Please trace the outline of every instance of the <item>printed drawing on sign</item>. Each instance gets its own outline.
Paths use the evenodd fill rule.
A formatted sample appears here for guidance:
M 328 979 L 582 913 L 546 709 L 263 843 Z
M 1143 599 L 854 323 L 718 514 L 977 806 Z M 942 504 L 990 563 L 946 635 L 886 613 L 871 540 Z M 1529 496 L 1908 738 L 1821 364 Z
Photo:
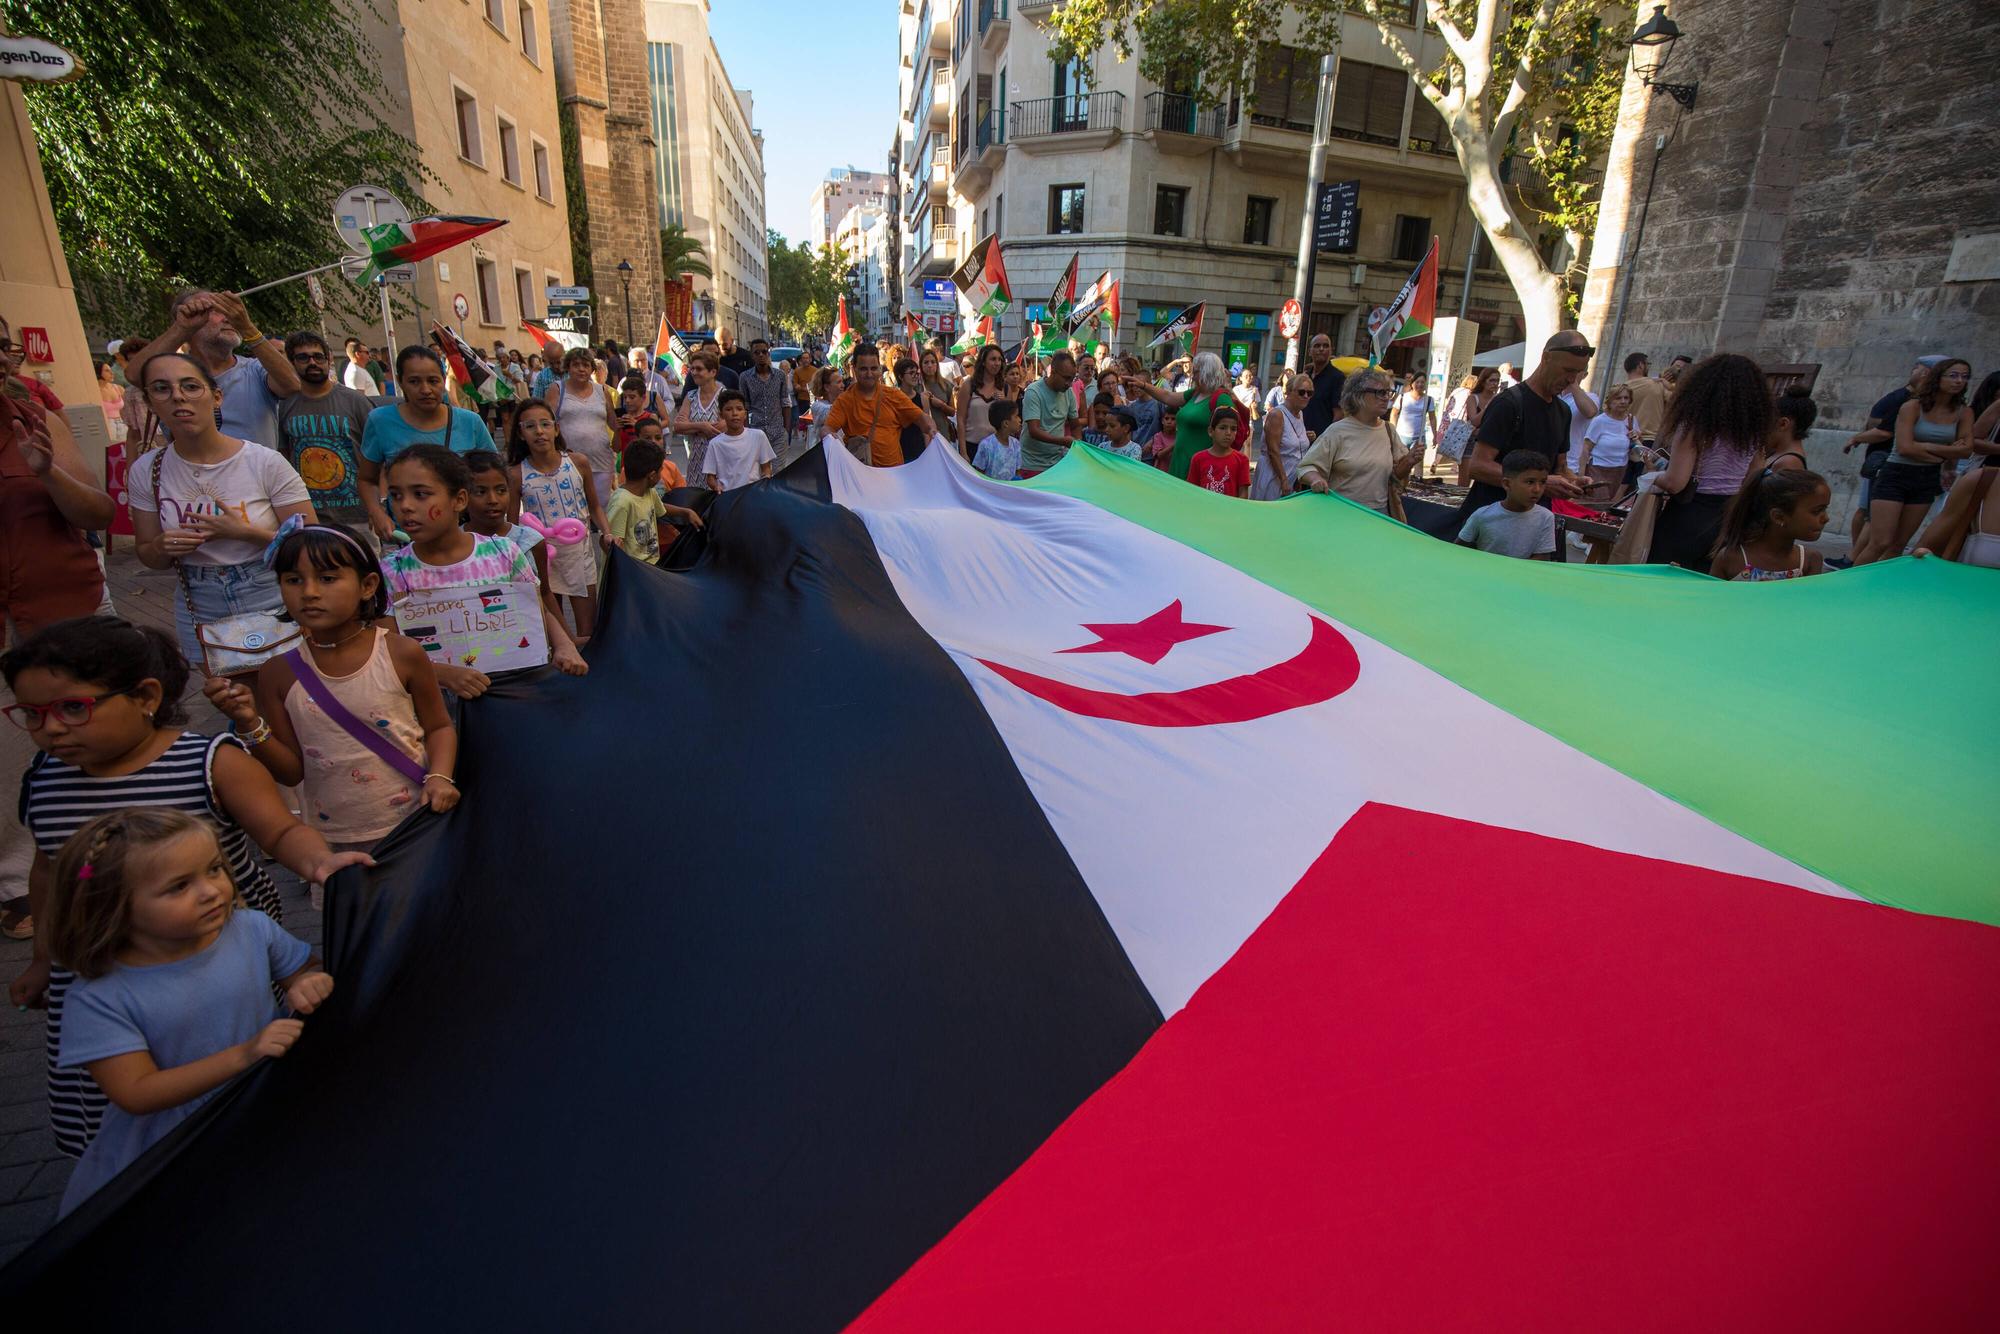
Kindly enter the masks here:
M 492 585 L 468 585 L 412 592 L 394 608 L 400 631 L 416 641 L 432 662 L 473 668 L 488 673 L 542 666 L 550 660 L 536 585 L 511 583 Z

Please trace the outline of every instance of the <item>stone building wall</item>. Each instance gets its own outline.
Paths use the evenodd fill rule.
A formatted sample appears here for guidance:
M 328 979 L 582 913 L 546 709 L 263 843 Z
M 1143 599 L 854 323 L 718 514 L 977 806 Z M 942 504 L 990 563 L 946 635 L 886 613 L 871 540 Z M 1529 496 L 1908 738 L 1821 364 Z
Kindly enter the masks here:
M 551 17 L 558 96 L 565 114 L 574 119 L 588 228 L 577 247 L 588 255 L 590 284 L 597 299 L 596 339 L 650 343 L 664 302 L 659 243 L 660 217 L 654 170 L 654 151 L 642 0 L 552 0 Z M 630 262 L 630 327 L 628 333 L 624 286 L 617 267 L 621 261 Z
M 1843 432 L 1861 428 L 1871 402 L 1901 381 L 1917 354 L 1946 351 L 1972 360 L 1976 378 L 2000 367 L 2000 177 L 1991 166 L 2000 150 L 2000 112 L 1993 103 L 1993 53 L 2000 48 L 2000 5 L 1987 0 L 1677 0 L 1670 12 L 1685 34 L 1663 80 L 1700 83 L 1696 107 L 1688 112 L 1628 79 L 1580 323 L 1607 355 L 1594 370 L 1601 379 L 1628 350 L 1647 351 L 1657 367 L 1676 353 L 1743 352 L 1767 363 L 1820 363 L 1815 394 L 1824 427 Z M 1620 251 L 1630 250 L 1657 138 L 1668 136 L 1642 237 L 1623 275 Z M 1632 288 L 1616 348 L 1609 346 L 1623 279 Z

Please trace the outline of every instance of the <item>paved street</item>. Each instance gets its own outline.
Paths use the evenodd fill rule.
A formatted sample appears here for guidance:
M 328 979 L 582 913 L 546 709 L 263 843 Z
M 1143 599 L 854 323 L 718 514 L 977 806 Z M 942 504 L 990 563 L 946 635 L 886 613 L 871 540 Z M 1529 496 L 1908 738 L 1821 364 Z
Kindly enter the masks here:
M 0 1263 L 10 1259 L 51 1225 L 73 1161 L 57 1151 L 49 1127 L 45 1100 L 43 1018 L 40 1011 L 19 1011 L 10 1004 L 0 1008 Z M 172 574 L 144 569 L 134 555 L 128 538 L 107 563 L 114 601 L 122 616 L 172 630 L 172 598 L 178 593 Z M 270 867 L 284 900 L 285 926 L 316 947 L 320 940 L 320 917 L 310 909 L 304 886 L 275 863 Z M 31 942 L 0 940 L 0 976 L 11 981 L 31 958 Z M 196 682 L 189 699 L 192 726 L 204 732 L 222 731 L 223 722 L 201 695 Z

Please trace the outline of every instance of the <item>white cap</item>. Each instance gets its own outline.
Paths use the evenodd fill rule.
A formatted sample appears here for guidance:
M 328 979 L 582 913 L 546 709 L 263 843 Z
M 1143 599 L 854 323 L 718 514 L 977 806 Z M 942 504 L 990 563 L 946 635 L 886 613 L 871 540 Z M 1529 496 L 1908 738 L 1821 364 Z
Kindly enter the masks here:
M 116 356 L 119 352 L 123 344 L 123 339 L 112 339 L 107 344 L 105 350 L 107 356 Z

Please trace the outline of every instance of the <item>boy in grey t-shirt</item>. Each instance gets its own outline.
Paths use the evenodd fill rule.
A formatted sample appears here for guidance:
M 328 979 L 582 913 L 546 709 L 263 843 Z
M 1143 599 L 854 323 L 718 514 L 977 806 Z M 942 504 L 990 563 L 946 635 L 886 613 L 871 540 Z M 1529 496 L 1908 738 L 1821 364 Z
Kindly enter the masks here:
M 1554 512 L 1539 505 L 1547 479 L 1550 461 L 1538 452 L 1514 449 L 1501 460 L 1505 495 L 1503 499 L 1478 509 L 1468 517 L 1459 536 L 1459 544 L 1510 557 L 1553 560 L 1557 551 Z

